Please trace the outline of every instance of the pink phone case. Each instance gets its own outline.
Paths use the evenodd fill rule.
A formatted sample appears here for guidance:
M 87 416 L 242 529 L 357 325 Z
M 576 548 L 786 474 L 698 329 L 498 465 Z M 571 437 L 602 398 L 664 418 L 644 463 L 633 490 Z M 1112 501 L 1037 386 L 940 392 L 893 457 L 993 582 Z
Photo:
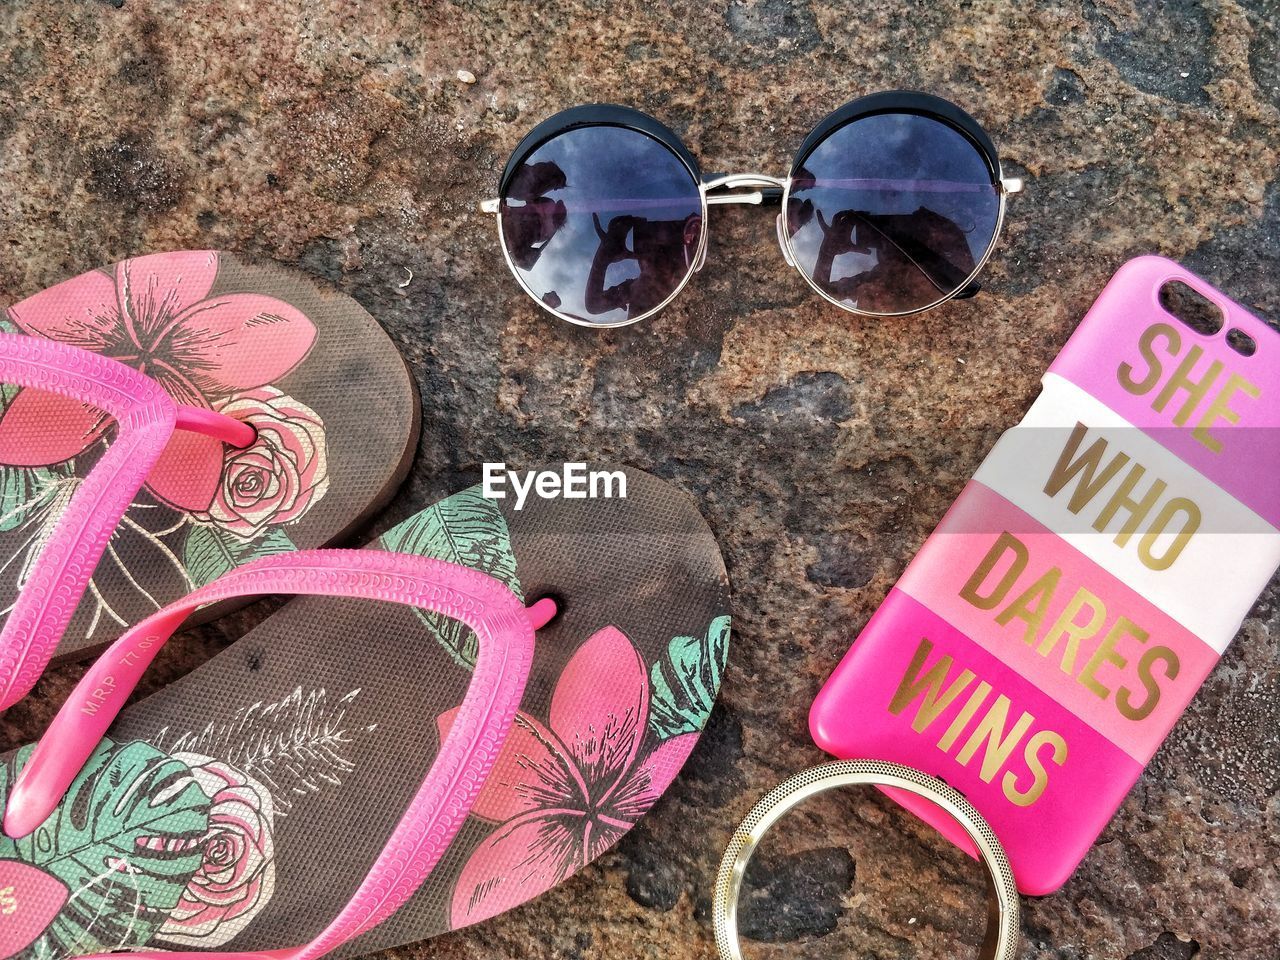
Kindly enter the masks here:
M 1060 888 L 1081 861 L 1219 657 L 1280 561 L 1280 335 L 1193 274 L 1161 257 L 1142 257 L 1125 264 L 1113 277 L 1044 377 L 1042 391 L 1018 426 L 1004 434 L 821 690 L 810 713 L 811 731 L 819 746 L 839 757 L 898 761 L 938 776 L 963 792 L 987 819 L 1005 847 L 1021 891 L 1040 896 Z M 1202 335 L 1163 309 L 1158 292 L 1171 279 L 1183 282 L 1218 305 L 1226 320 L 1220 332 Z M 925 801 L 894 793 L 896 799 L 972 853 L 967 838 Z M 1227 341 L 1231 329 L 1249 335 L 1257 349 L 1246 357 Z

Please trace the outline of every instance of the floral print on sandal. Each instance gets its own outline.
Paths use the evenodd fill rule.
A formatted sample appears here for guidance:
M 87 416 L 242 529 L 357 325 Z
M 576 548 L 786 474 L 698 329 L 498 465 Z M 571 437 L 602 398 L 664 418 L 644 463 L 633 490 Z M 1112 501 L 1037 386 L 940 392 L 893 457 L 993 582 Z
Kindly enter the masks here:
M 297 598 L 191 675 L 121 713 L 50 816 L 28 837 L 0 841 L 0 914 L 11 899 L 18 922 L 0 923 L 0 951 L 27 960 L 56 960 L 111 950 L 263 951 L 308 941 L 371 879 L 370 863 L 442 744 L 454 740 L 484 657 L 474 631 L 437 611 L 323 596 Z M 689 500 L 655 477 L 626 468 L 627 498 L 614 500 L 537 500 L 518 512 L 472 487 L 404 521 L 358 555 L 380 565 L 388 554 L 484 573 L 492 586 L 533 611 L 535 598 L 551 593 L 564 614 L 539 629 L 523 692 L 510 698 L 507 727 L 449 845 L 414 895 L 376 926 L 348 928 L 363 953 L 479 922 L 525 902 L 579 872 L 613 845 L 648 812 L 674 781 L 709 717 L 725 667 L 729 635 L 728 581 L 712 535 Z M 9 827 L 18 772 L 38 762 L 27 749 L 0 761 L 0 794 Z M 269 559 L 214 584 L 293 560 L 311 566 L 331 550 Z M 65 756 L 61 735 L 45 755 Z
M 0 321 L 0 333 L 103 357 L 159 386 L 178 407 L 178 423 L 105 544 L 57 653 L 64 656 L 98 648 L 149 613 L 253 559 L 324 545 L 369 516 L 390 497 L 408 468 L 418 429 L 417 394 L 407 369 L 384 332 L 356 303 L 277 266 L 249 264 L 233 254 L 208 250 L 144 255 L 75 277 L 10 306 Z M 0 366 L 0 624 L 8 615 L 88 475 L 121 436 L 125 425 L 73 392 L 6 383 Z M 252 426 L 251 440 L 240 447 L 186 423 L 201 415 Z
M 546 722 L 522 711 L 472 812 L 496 828 L 470 855 L 454 890 L 451 911 L 453 926 L 460 927 L 494 916 L 562 882 L 611 846 L 641 818 L 669 785 L 692 750 L 709 715 L 718 681 L 682 712 L 679 726 L 664 722 L 673 696 L 658 662 L 649 670 L 633 642 L 615 627 L 607 627 L 594 634 L 574 654 L 555 685 Z M 689 677 L 720 676 L 727 654 L 729 617 L 714 619 Z M 439 717 L 442 736 L 450 729 L 455 710 Z

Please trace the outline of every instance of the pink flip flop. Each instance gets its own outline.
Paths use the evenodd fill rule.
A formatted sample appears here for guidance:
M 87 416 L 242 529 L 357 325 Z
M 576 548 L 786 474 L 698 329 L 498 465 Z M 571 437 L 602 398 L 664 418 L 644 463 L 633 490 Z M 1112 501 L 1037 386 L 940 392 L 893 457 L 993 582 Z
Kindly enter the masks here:
M 274 266 L 252 266 L 234 255 L 206 250 L 146 255 L 71 279 L 11 306 L 0 324 L 0 637 L 0 710 L 26 695 L 52 657 L 80 656 L 101 648 L 137 621 L 249 560 L 326 544 L 348 533 L 385 504 L 407 472 L 418 428 L 417 394 L 405 365 L 380 327 L 351 298 L 321 291 L 311 281 Z M 199 611 L 197 618 L 209 619 L 244 601 L 232 598 Z
M 90 669 L 40 743 L 0 760 L 0 794 L 7 837 L 0 837 L 0 913 L 0 957 L 47 960 L 128 950 L 159 960 L 176 955 L 309 960 L 335 950 L 347 956 L 422 939 L 502 913 L 561 882 L 615 843 L 658 799 L 690 753 L 711 709 L 724 667 L 729 627 L 725 571 L 712 535 L 688 499 L 649 474 L 619 469 L 626 497 L 495 502 L 467 489 L 395 527 L 366 551 L 315 551 L 257 560 L 152 616 L 127 633 Z M 197 605 L 263 592 L 305 593 L 188 676 L 126 710 L 120 707 L 156 651 Z

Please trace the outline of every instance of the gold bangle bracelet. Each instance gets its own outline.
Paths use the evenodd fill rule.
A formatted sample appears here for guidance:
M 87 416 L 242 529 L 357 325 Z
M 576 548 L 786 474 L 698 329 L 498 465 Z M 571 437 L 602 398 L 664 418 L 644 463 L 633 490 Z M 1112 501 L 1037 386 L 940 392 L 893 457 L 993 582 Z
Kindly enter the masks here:
M 713 923 L 720 960 L 742 960 L 737 923 L 738 900 L 747 865 L 763 837 L 781 817 L 805 800 L 831 789 L 859 785 L 891 787 L 914 794 L 933 802 L 959 824 L 977 847 L 988 881 L 988 925 L 979 960 L 1015 960 L 1019 927 L 1019 900 L 1015 881 L 1003 848 L 981 815 L 960 793 L 942 781 L 900 764 L 875 761 L 856 760 L 830 762 L 804 770 L 779 785 L 761 800 L 738 827 L 727 848 L 717 874 L 713 898 Z

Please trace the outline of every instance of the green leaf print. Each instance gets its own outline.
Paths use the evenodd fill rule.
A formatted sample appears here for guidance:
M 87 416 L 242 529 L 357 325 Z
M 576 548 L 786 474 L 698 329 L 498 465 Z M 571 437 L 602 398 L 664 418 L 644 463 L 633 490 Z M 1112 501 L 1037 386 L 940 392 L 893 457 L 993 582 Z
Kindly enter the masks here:
M 189 530 L 184 549 L 183 563 L 194 587 L 202 586 L 248 562 L 264 557 L 294 552 L 295 546 L 283 529 L 276 527 L 270 528 L 259 537 L 248 541 L 213 526 L 202 524 L 192 524 Z
M 730 617 L 721 615 L 712 621 L 704 637 L 680 636 L 670 640 L 666 657 L 652 665 L 651 671 L 652 697 L 649 726 L 656 737 L 666 739 L 681 734 L 700 731 L 711 712 L 727 658 L 730 629 Z
M 516 564 L 505 519 L 495 503 L 484 497 L 479 487 L 473 487 L 452 496 L 387 531 L 378 542 L 384 550 L 435 558 L 480 570 L 507 584 L 517 596 L 523 599 L 517 575 Z M 455 620 L 425 611 L 417 611 L 430 632 L 458 663 L 470 669 L 474 667 L 476 656 L 476 639 L 473 632 Z
M 73 783 L 63 801 L 46 822 L 31 835 L 16 841 L 0 835 L 0 859 L 17 860 L 55 876 L 69 890 L 69 898 L 46 931 L 17 956 L 30 960 L 59 958 L 145 946 L 177 902 L 204 857 L 200 842 L 208 829 L 210 801 L 185 764 L 143 742 L 119 744 L 103 739 Z M 7 796 L 10 784 L 32 752 L 29 746 L 0 766 L 0 797 Z
M 65 469 L 42 467 L 29 468 L 0 464 L 0 533 L 20 528 L 29 523 L 39 515 L 66 489 L 74 490 L 75 483 L 68 485 L 64 483 L 68 478 Z M 56 522 L 61 513 L 61 508 L 49 518 L 49 523 Z

